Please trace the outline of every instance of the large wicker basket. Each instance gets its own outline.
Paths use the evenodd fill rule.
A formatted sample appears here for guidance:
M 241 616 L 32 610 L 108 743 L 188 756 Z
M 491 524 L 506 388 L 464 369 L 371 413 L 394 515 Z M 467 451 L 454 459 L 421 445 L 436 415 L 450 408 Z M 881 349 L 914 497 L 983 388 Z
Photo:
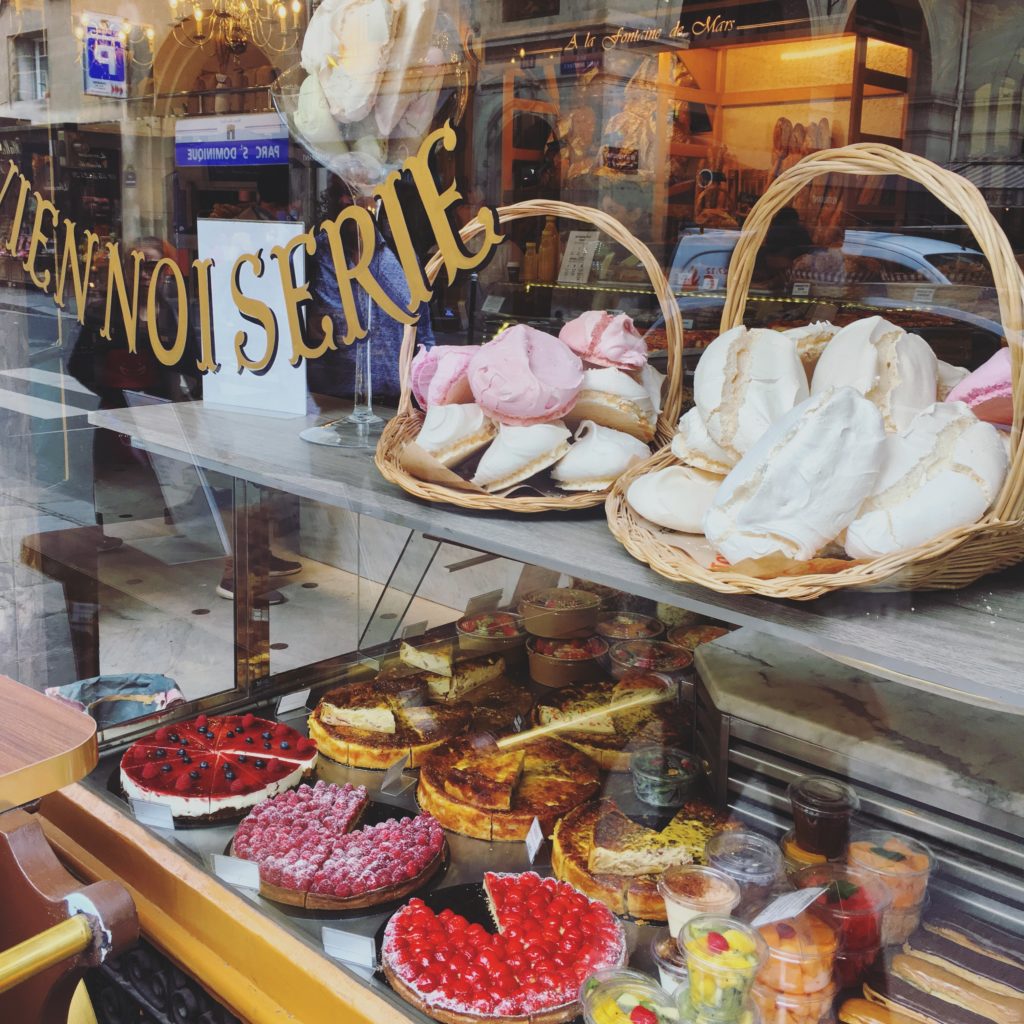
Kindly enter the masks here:
M 745 593 L 804 601 L 845 588 L 874 588 L 882 590 L 954 589 L 968 585 L 988 573 L 1024 561 L 1024 459 L 1020 445 L 1024 394 L 1021 385 L 1021 331 L 1024 326 L 1024 281 L 1008 241 L 976 187 L 962 177 L 921 158 L 882 144 L 858 144 L 810 155 L 775 180 L 752 210 L 730 262 L 727 295 L 721 323 L 722 332 L 742 323 L 756 254 L 776 213 L 793 201 L 802 188 L 819 176 L 834 173 L 877 176 L 897 174 L 922 184 L 970 227 L 991 266 L 998 297 L 1002 326 L 1011 351 L 1015 419 L 1011 436 L 1011 464 L 1003 489 L 989 513 L 975 524 L 946 533 L 917 548 L 845 568 L 838 572 L 760 579 L 734 572 L 709 570 L 654 531 L 633 513 L 624 497 L 631 482 L 639 476 L 677 462 L 667 448 L 629 470 L 616 483 L 607 497 L 606 512 L 611 532 L 637 558 L 672 580 L 700 584 L 721 593 Z
M 423 413 L 414 407 L 411 392 L 410 369 L 415 347 L 416 330 L 414 326 L 405 329 L 399 360 L 402 390 L 397 415 L 386 425 L 377 447 L 375 463 L 383 476 L 417 498 L 475 509 L 533 513 L 537 512 L 574 510 L 597 506 L 604 502 L 606 493 L 577 493 L 553 496 L 524 496 L 508 497 L 457 490 L 416 478 L 407 472 L 400 462 L 401 449 L 416 438 L 423 421 Z M 683 326 L 679 310 L 661 268 L 648 248 L 625 229 L 621 223 L 600 210 L 557 201 L 533 200 L 498 208 L 500 224 L 535 217 L 550 216 L 589 223 L 630 251 L 641 263 L 649 276 L 664 317 L 667 337 L 667 379 L 664 386 L 664 401 L 657 425 L 656 443 L 664 444 L 671 438 L 681 411 Z M 479 220 L 473 219 L 460 232 L 461 239 L 467 243 L 484 229 Z M 429 281 L 433 281 L 443 265 L 439 255 L 427 262 L 425 272 Z

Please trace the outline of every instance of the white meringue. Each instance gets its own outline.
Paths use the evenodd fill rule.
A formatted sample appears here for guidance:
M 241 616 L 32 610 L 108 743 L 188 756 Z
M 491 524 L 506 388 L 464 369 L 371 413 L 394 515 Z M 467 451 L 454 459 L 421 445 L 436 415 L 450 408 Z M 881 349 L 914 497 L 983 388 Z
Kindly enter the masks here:
M 775 423 L 726 478 L 703 522 L 707 538 L 730 563 L 779 553 L 799 561 L 812 558 L 852 522 L 866 496 L 871 493 L 879 472 L 885 434 L 879 409 L 852 388 L 845 387 L 810 397 Z
M 423 91 L 423 73 L 421 65 L 426 59 L 438 14 L 438 0 L 403 0 L 395 29 L 388 69 L 381 82 L 373 111 L 377 127 L 385 140 L 392 134 L 408 107 Z
M 547 468 L 560 459 L 569 451 L 570 432 L 563 423 L 557 421 L 526 426 L 511 426 L 501 423 L 497 437 L 486 450 L 481 458 L 472 482 L 490 491 L 498 491 L 510 487 Z
M 640 382 L 646 390 L 652 406 L 654 415 L 660 415 L 663 403 L 663 386 L 667 376 L 659 371 L 648 362 L 644 364 L 640 372 Z
M 295 127 L 304 139 L 316 146 L 330 147 L 344 151 L 347 147 L 342 138 L 341 128 L 331 113 L 319 79 L 316 75 L 310 75 L 302 83 L 299 90 L 297 107 L 294 117 Z
M 807 379 L 793 339 L 777 331 L 739 326 L 719 336 L 707 347 L 696 368 L 694 380 L 694 399 L 710 436 L 718 445 L 737 459 L 752 448 L 770 426 L 808 396 Z
M 818 362 L 812 379 L 811 394 L 820 394 L 833 387 L 851 386 L 874 403 L 881 411 L 887 432 L 904 430 L 917 413 L 931 405 L 936 399 L 938 366 L 934 352 L 923 338 L 907 332 L 878 315 L 857 321 L 843 328 L 832 338 Z
M 494 423 L 486 418 L 478 405 L 474 404 L 431 406 L 426 413 L 416 443 L 445 466 L 454 466 L 485 445 L 495 436 L 497 429 Z
M 671 444 L 672 453 L 683 463 L 716 474 L 726 475 L 738 461 L 734 455 L 721 448 L 709 435 L 699 410 L 695 406 L 682 416 Z
M 562 490 L 600 491 L 610 487 L 616 478 L 632 466 L 650 456 L 650 450 L 645 443 L 627 433 L 602 426 L 588 420 L 582 423 L 568 452 L 551 470 L 551 476 Z
M 856 558 L 872 558 L 918 546 L 947 531 L 976 522 L 997 498 L 1009 467 L 1008 453 L 997 428 L 978 419 L 964 402 L 938 402 L 918 414 L 903 432 L 885 437 L 881 471 L 874 487 L 846 532 L 846 552 Z
M 574 405 L 565 415 L 565 421 L 573 430 L 586 420 L 631 434 L 642 441 L 651 441 L 655 435 L 656 414 L 647 388 L 628 374 L 616 368 L 584 369 L 582 386 Z
M 839 328 L 827 321 L 817 321 L 804 326 L 786 329 L 783 333 L 795 341 L 798 354 L 810 380 L 818 360 L 832 337 L 838 332 Z
M 671 466 L 639 477 L 630 484 L 626 496 L 628 504 L 636 513 L 649 521 L 666 529 L 682 533 L 701 534 L 703 521 L 723 481 L 721 476 L 686 466 Z
M 969 376 L 970 372 L 967 368 L 954 365 L 940 359 L 937 365 L 937 390 L 936 399 L 943 402 L 955 387 Z

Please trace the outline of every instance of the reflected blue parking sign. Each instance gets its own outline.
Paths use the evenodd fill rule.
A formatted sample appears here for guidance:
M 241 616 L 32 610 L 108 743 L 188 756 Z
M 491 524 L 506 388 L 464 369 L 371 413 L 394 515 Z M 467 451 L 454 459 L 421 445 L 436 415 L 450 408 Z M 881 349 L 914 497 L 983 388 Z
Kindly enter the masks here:
M 85 94 L 122 98 L 127 97 L 127 72 L 125 47 L 119 35 L 122 28 L 122 20 L 112 16 L 91 14 L 86 16 L 85 35 L 85 58 L 83 65 Z

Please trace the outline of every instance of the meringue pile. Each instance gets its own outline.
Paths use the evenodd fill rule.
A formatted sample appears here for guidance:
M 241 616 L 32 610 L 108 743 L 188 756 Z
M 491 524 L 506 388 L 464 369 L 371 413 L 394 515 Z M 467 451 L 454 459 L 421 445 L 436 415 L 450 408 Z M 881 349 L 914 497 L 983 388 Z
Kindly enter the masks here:
M 825 321 L 786 331 L 737 327 L 722 334 L 707 348 L 695 371 L 693 407 L 682 417 L 670 449 L 678 464 L 641 476 L 631 483 L 625 498 L 635 513 L 663 529 L 685 534 L 704 534 L 720 558 L 733 565 L 748 560 L 783 558 L 801 562 L 825 555 L 869 560 L 906 550 L 981 518 L 999 495 L 1009 467 L 1008 437 L 979 416 L 992 389 L 989 363 L 975 374 L 939 361 L 926 341 L 875 315 L 839 329 Z M 960 396 L 979 394 L 978 415 Z M 974 376 L 987 373 L 985 388 L 971 388 Z
M 627 469 L 651 455 L 648 443 L 654 438 L 664 375 L 648 365 L 646 347 L 628 315 L 591 311 L 566 324 L 557 337 L 524 325 L 512 326 L 483 346 L 440 346 L 419 349 L 409 370 L 412 395 L 426 413 L 415 443 L 433 459 L 489 492 L 502 492 L 544 472 L 557 489 L 577 492 L 606 490 Z M 464 468 L 469 458 L 483 451 L 478 460 Z M 547 478 L 535 482 L 544 490 Z
M 430 127 L 445 74 L 445 53 L 433 43 L 438 28 L 439 0 L 324 0 L 312 15 L 302 43 L 301 63 L 308 76 L 300 87 L 294 126 L 310 144 L 335 157 L 348 154 L 382 170 L 385 162 L 395 163 L 414 153 Z

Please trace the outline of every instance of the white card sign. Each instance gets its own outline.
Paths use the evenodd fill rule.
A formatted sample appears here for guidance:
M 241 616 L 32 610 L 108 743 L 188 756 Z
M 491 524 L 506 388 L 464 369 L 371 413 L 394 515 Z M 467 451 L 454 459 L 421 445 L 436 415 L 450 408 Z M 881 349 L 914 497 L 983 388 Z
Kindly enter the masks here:
M 277 707 L 277 714 L 279 717 L 302 708 L 305 708 L 310 695 L 310 687 L 293 693 L 284 695 L 279 699 Z
M 806 296 L 810 294 L 810 283 L 806 282 L 793 283 L 792 290 L 792 296 Z
M 916 287 L 913 294 L 913 301 L 923 303 L 932 303 L 935 295 L 935 287 Z
M 496 609 L 500 603 L 504 593 L 503 589 L 499 589 L 474 596 L 467 602 L 465 613 L 468 617 L 488 611 L 492 611 Z
M 306 365 L 291 366 L 291 341 L 288 331 L 289 318 L 278 265 L 269 255 L 274 246 L 284 246 L 302 232 L 302 225 L 292 222 L 198 219 L 197 224 L 198 258 L 214 260 L 210 273 L 213 334 L 219 372 L 206 374 L 203 381 L 203 402 L 283 414 L 306 415 Z M 243 318 L 232 298 L 232 273 L 239 254 L 260 253 L 264 267 L 262 275 L 257 278 L 250 264 L 243 264 L 238 271 L 238 286 L 245 295 L 266 305 L 276 319 L 279 334 L 276 355 L 270 367 L 261 374 L 236 369 L 235 336 L 241 330 L 248 338 L 244 351 L 250 360 L 260 360 L 266 351 L 266 335 L 262 326 Z M 293 273 L 297 285 L 302 286 L 306 278 L 301 246 L 293 256 Z
M 141 824 L 160 829 L 173 830 L 175 826 L 170 808 L 166 805 L 154 801 L 132 798 L 128 798 L 135 819 Z
M 256 862 L 221 854 L 213 854 L 213 870 L 217 877 L 231 885 L 249 889 L 258 890 L 260 885 L 259 868 Z
M 325 926 L 322 929 L 322 942 L 325 953 L 334 959 L 373 970 L 377 967 L 376 948 L 373 936 L 361 935 Z
M 826 891 L 826 887 L 814 887 L 784 894 L 771 902 L 749 923 L 755 928 L 775 922 L 795 917 L 799 915 L 809 907 Z
M 600 244 L 600 231 L 570 231 L 559 269 L 558 282 L 572 284 L 586 284 L 589 280 L 595 255 Z
M 425 633 L 428 625 L 426 620 L 416 622 L 403 626 L 401 633 L 401 639 L 406 639 L 420 637 Z
M 416 780 L 403 774 L 409 762 L 409 755 L 407 754 L 388 768 L 385 772 L 381 783 L 380 792 L 392 795 L 398 795 L 410 786 Z
M 484 300 L 481 306 L 482 312 L 493 314 L 500 313 L 503 308 L 505 300 L 503 296 L 491 294 L 487 296 Z
M 525 842 L 528 858 L 531 864 L 533 864 L 544 841 L 544 834 L 539 819 L 535 817 L 528 832 Z

